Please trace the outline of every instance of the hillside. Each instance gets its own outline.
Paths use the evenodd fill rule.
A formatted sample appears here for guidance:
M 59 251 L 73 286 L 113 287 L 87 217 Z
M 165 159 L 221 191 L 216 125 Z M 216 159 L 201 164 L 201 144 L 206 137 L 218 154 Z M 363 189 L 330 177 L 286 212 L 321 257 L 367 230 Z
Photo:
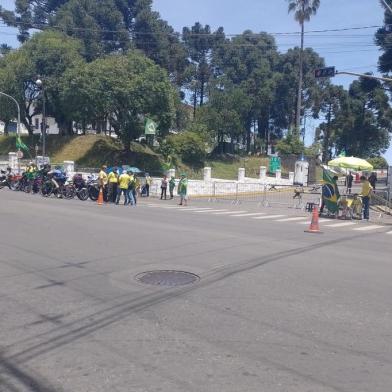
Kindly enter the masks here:
M 64 137 L 52 136 L 48 136 L 47 143 L 47 150 L 48 154 L 51 158 L 52 163 L 61 163 L 68 159 L 74 161 L 79 168 L 97 168 L 104 164 L 111 166 L 127 164 L 138 167 L 142 170 L 158 175 L 162 173 L 163 157 L 147 146 L 137 143 L 132 143 L 130 152 L 124 152 L 122 144 L 113 138 L 101 135 L 87 135 L 85 136 Z M 243 167 L 246 169 L 246 175 L 250 177 L 257 177 L 260 166 L 268 166 L 269 158 L 255 157 L 221 157 L 218 159 L 208 159 L 204 165 L 212 167 L 212 177 L 230 180 L 236 179 L 238 174 L 238 168 Z M 15 151 L 15 137 L 0 136 L 0 155 L 3 156 L 7 155 L 9 151 Z M 177 168 L 178 172 L 186 171 L 190 178 L 201 179 L 203 175 L 203 169 L 194 170 L 177 159 L 180 162 Z M 33 138 L 25 136 L 21 139 L 30 149 L 31 158 L 35 156 L 34 146 L 40 142 L 37 136 Z M 29 159 L 28 154 L 25 154 L 26 159 Z

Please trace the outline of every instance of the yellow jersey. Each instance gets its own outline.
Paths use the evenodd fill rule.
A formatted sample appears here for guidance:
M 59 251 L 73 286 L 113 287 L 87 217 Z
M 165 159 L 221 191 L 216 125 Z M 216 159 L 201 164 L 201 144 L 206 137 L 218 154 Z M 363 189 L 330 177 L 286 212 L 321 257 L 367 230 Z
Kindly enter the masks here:
M 121 189 L 128 189 L 129 184 L 131 180 L 131 178 L 127 173 L 123 173 L 119 178 L 119 185 Z
M 373 189 L 373 188 L 370 183 L 370 182 L 366 180 L 366 181 L 363 182 L 362 185 L 361 195 L 365 197 L 369 197 Z
M 108 182 L 111 183 L 118 183 L 118 174 L 113 172 L 110 172 L 108 176 Z
M 101 186 L 103 185 L 107 185 L 108 181 L 108 177 L 105 171 L 103 170 L 102 169 L 99 173 L 99 181 Z

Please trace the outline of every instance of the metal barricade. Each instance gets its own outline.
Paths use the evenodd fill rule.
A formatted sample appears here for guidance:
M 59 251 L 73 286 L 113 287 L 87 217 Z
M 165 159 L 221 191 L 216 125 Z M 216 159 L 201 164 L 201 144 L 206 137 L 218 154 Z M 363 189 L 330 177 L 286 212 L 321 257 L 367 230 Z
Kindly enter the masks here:
M 381 214 L 392 215 L 392 202 L 390 198 L 390 195 L 388 190 L 374 190 L 370 199 L 370 204 L 373 209 L 381 213 Z

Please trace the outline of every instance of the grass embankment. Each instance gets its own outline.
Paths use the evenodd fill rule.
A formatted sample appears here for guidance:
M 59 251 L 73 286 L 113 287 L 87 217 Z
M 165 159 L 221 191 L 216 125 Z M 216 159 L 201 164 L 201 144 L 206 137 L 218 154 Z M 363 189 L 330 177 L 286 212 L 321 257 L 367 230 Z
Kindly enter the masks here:
M 122 144 L 115 139 L 102 135 L 93 135 L 66 137 L 60 137 L 56 135 L 49 135 L 47 138 L 47 153 L 50 157 L 53 163 L 61 163 L 66 160 L 74 161 L 80 167 L 85 167 L 94 168 L 106 164 L 111 166 L 127 164 L 139 167 L 153 172 L 161 170 L 162 162 L 162 158 L 148 147 L 137 143 L 132 143 L 131 148 L 129 152 L 124 151 Z M 10 137 L 0 136 L 0 155 L 6 155 L 10 151 L 15 151 L 15 137 Z M 31 156 L 35 155 L 34 149 L 36 144 L 40 145 L 38 137 L 33 137 L 23 136 L 22 141 L 29 147 Z M 24 157 L 29 158 L 27 152 Z
M 157 175 L 162 172 L 163 157 L 147 146 L 137 143 L 132 143 L 130 152 L 125 152 L 122 144 L 118 140 L 102 135 L 94 135 L 63 137 L 50 134 L 47 138 L 47 152 L 53 163 L 61 163 L 66 160 L 74 161 L 79 167 L 90 168 L 96 168 L 104 164 L 111 166 L 128 164 Z M 257 178 L 260 166 L 268 166 L 269 162 L 268 158 L 260 157 L 245 157 L 226 156 L 209 160 L 204 165 L 212 167 L 212 177 L 230 180 L 238 179 L 238 169 L 242 167 L 246 169 L 246 176 Z M 0 136 L 0 155 L 7 155 L 9 151 L 15 151 L 15 137 Z M 193 169 L 179 161 L 177 172 L 186 172 L 191 179 L 199 179 L 203 178 L 203 169 Z M 35 145 L 41 146 L 38 136 L 31 137 L 23 135 L 22 140 L 30 149 L 31 157 L 35 156 Z M 29 159 L 27 152 L 24 158 Z M 284 167 L 282 172 L 286 172 Z

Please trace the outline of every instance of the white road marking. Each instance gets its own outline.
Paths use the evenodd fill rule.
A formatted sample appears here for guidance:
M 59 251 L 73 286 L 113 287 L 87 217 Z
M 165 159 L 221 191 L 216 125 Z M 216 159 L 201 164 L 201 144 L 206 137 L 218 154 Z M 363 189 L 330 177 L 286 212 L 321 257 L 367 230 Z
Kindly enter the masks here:
M 326 227 L 336 228 L 349 226 L 356 225 L 356 223 L 352 222 L 342 222 L 338 223 L 325 225 L 323 226 Z
M 383 226 L 377 225 L 373 225 L 371 226 L 366 226 L 353 229 L 353 230 L 358 231 L 367 231 L 374 230 L 385 227 Z
M 287 215 L 266 215 L 268 216 L 254 217 L 252 219 L 262 220 L 263 219 L 267 220 L 268 219 L 272 219 L 284 217 Z
M 221 215 L 236 214 L 245 213 L 248 211 L 235 211 L 231 210 L 233 211 L 220 212 L 216 212 L 211 215 Z
M 223 212 L 228 210 L 220 209 L 222 210 L 203 210 L 195 211 L 193 212 L 200 213 L 204 213 L 219 212 Z
M 392 231 L 388 232 L 385 234 L 389 235 L 392 235 Z
M 208 210 L 212 210 L 212 208 L 192 208 L 184 207 L 180 207 L 179 206 L 178 211 L 197 211 Z
M 293 217 L 291 218 L 280 219 L 276 221 L 278 222 L 293 222 L 297 221 L 306 220 L 309 218 L 307 217 Z
M 234 213 L 234 215 L 229 215 L 232 217 L 249 217 L 254 216 L 265 215 L 265 213 L 250 213 L 240 214 Z
M 329 219 L 319 219 L 319 223 L 330 222 L 332 221 Z M 298 222 L 298 224 L 310 224 L 311 220 L 311 216 L 307 222 Z

